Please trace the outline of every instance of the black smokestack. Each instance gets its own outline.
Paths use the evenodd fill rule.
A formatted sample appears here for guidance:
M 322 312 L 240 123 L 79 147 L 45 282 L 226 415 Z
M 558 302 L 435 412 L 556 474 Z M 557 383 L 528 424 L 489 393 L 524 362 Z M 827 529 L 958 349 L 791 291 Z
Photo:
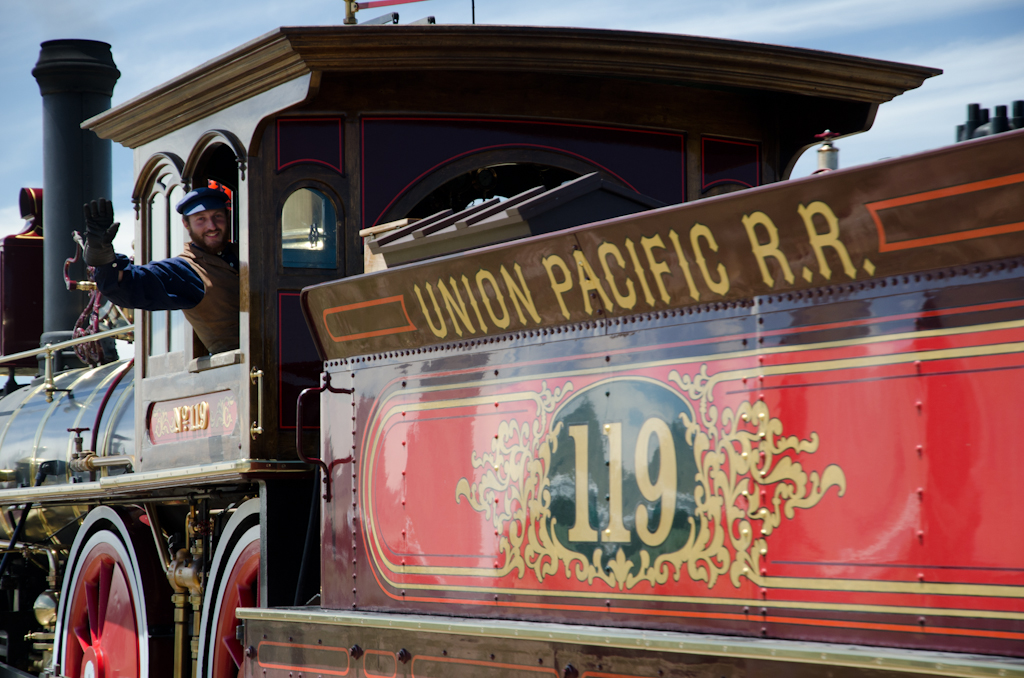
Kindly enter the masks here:
M 43 210 L 46 215 L 43 276 L 44 310 L 43 344 L 70 338 L 71 331 L 86 302 L 85 292 L 68 292 L 63 281 L 63 264 L 74 252 L 72 230 L 84 230 L 82 206 L 85 202 L 102 197 L 111 198 L 111 142 L 99 138 L 93 131 L 80 129 L 81 122 L 109 109 L 114 86 L 120 74 L 114 63 L 108 43 L 88 40 L 55 40 L 42 43 L 39 58 L 32 74 L 37 80 L 43 99 L 44 182 Z M 85 278 L 84 264 L 80 263 L 70 272 L 73 279 Z

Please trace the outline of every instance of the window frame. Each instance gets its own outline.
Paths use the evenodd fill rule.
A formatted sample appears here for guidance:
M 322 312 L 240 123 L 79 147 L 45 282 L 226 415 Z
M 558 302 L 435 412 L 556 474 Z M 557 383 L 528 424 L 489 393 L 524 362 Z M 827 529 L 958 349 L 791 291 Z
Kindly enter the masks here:
M 137 232 L 141 237 L 141 246 L 136 247 L 139 263 L 147 263 L 175 256 L 181 252 L 173 252 L 178 240 L 173 235 L 175 227 L 185 230 L 175 218 L 177 214 L 171 202 L 176 196 L 176 191 L 187 192 L 188 186 L 183 180 L 175 163 L 167 161 L 157 163 L 151 170 L 145 184 L 137 210 L 139 225 Z M 144 358 L 144 377 L 183 372 L 191 356 L 187 355 L 191 342 L 192 328 L 180 311 L 147 311 L 141 313 L 141 349 L 137 354 Z M 165 227 L 159 236 L 163 239 L 162 247 L 166 250 L 166 256 L 154 256 L 154 248 L 158 236 L 153 230 L 155 223 L 153 216 L 154 201 L 159 202 L 165 211 Z M 153 353 L 154 347 L 153 334 L 156 324 L 154 316 L 164 318 L 160 324 L 164 327 L 163 352 Z M 181 243 L 182 249 L 185 243 L 182 237 Z
M 275 207 L 275 219 L 274 242 L 278 273 L 283 276 L 296 275 L 308 276 L 312 272 L 318 272 L 325 275 L 334 275 L 345 266 L 344 251 L 345 228 L 347 215 L 345 203 L 334 186 L 318 179 L 304 177 L 291 183 L 282 191 Z M 284 207 L 289 197 L 301 189 L 311 189 L 325 197 L 334 209 L 335 221 L 334 250 L 334 267 L 314 268 L 303 266 L 286 266 L 284 262 L 283 233 L 283 219 Z M 294 172 L 294 167 L 288 169 Z

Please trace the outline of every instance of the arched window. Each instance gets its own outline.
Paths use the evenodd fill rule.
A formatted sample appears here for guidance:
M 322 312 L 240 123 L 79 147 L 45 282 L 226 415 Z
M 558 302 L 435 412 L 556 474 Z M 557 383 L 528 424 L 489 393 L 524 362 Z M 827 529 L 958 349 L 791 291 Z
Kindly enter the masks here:
M 283 205 L 281 216 L 281 241 L 283 266 L 289 268 L 312 268 L 333 269 L 337 267 L 337 210 L 329 197 L 319 190 L 308 187 L 294 189 Z
M 174 171 L 158 171 L 148 195 L 143 223 L 147 246 L 144 256 L 146 262 L 157 261 L 182 254 L 185 232 L 174 206 L 185 194 L 184 187 Z M 185 320 L 182 311 L 157 311 L 147 313 L 148 321 L 148 356 L 156 356 L 183 351 L 185 339 Z

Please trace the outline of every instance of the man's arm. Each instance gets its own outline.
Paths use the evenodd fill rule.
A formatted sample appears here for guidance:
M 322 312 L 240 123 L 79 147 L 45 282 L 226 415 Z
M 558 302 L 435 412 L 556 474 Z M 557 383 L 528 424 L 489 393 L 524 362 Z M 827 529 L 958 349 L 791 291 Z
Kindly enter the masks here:
M 112 243 L 120 225 L 114 222 L 113 206 L 109 200 L 101 198 L 83 205 L 86 225 L 85 262 L 94 268 L 94 275 L 99 291 L 116 304 L 124 307 L 152 311 L 187 309 L 195 307 L 204 298 L 205 288 L 202 281 L 189 264 L 178 257 L 139 266 L 132 265 L 126 256 L 115 254 Z
M 94 276 L 101 293 L 119 306 L 149 311 L 189 309 L 194 307 L 204 298 L 205 288 L 200 278 L 186 261 L 177 257 L 142 265 L 132 265 L 125 255 L 117 255 L 111 264 L 96 267 Z

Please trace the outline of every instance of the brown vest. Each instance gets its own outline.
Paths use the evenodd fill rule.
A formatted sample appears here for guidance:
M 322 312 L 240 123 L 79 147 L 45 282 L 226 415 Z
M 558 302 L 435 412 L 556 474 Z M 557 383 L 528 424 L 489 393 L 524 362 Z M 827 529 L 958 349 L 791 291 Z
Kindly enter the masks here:
M 203 282 L 205 289 L 204 297 L 197 306 L 183 311 L 186 318 L 192 326 L 196 334 L 212 354 L 237 349 L 239 345 L 239 273 L 217 255 L 207 253 L 193 243 L 188 243 L 182 256 L 191 266 Z

